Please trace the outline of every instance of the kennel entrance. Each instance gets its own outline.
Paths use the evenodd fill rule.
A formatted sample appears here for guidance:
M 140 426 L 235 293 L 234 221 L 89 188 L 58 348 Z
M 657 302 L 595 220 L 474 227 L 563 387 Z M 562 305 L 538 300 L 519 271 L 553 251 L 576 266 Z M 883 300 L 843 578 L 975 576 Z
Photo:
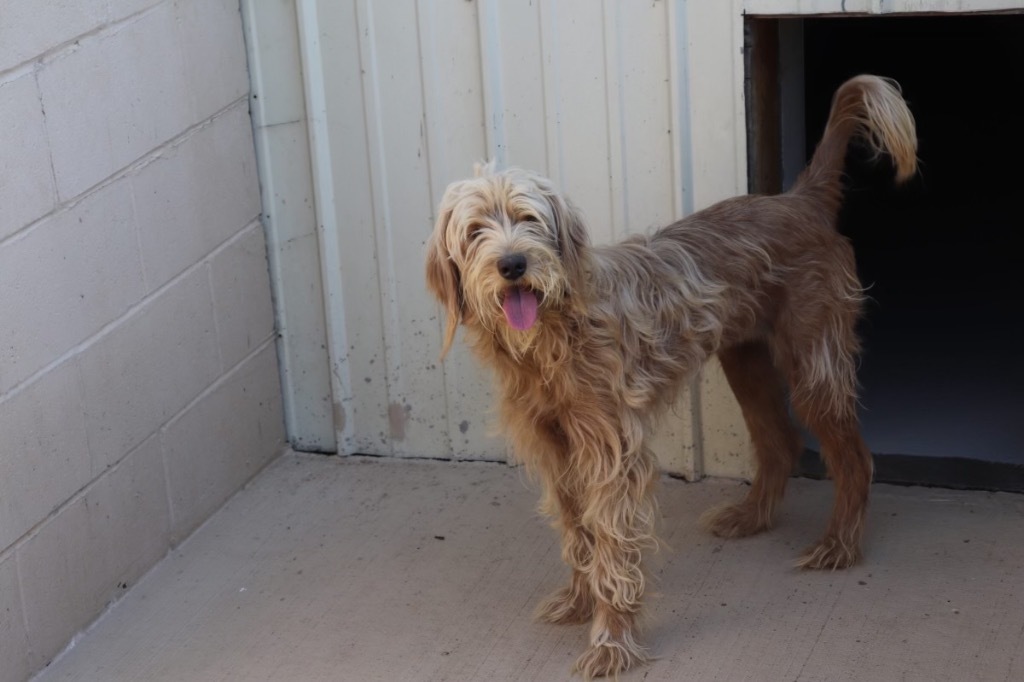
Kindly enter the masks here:
M 860 374 L 864 436 L 876 456 L 877 480 L 1024 491 L 1024 322 L 1024 284 L 1019 277 L 1019 252 L 1013 247 L 1019 231 L 1019 173 L 1010 169 L 1024 152 L 1024 132 L 1018 124 L 1017 99 L 1024 86 L 1023 13 L 980 15 L 853 17 L 751 18 L 746 21 L 749 184 L 752 191 L 775 192 L 790 186 L 820 137 L 835 87 L 852 74 L 867 72 L 896 78 L 918 122 L 920 175 L 903 188 L 894 188 L 888 162 L 871 163 L 863 149 L 852 148 L 847 160 L 847 188 L 839 227 L 854 243 L 860 276 L 870 295 L 861 334 L 865 347 Z

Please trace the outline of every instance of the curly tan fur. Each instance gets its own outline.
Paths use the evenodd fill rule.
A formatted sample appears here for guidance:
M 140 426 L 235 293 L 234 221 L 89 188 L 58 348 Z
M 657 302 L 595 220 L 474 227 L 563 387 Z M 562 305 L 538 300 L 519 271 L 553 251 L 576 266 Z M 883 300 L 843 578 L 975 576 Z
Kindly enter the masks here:
M 647 660 L 634 635 L 646 585 L 642 556 L 654 545 L 656 462 L 644 442 L 653 420 L 708 357 L 718 354 L 753 438 L 759 470 L 746 500 L 708 513 L 703 520 L 712 532 L 729 538 L 769 529 L 801 444 L 786 407 L 787 392 L 796 414 L 818 437 L 838 494 L 823 540 L 808 550 L 799 563 L 806 568 L 842 568 L 857 562 L 872 465 L 857 424 L 855 362 L 858 345 L 854 330 L 863 299 L 851 247 L 834 229 L 842 197 L 842 163 L 850 138 L 858 134 L 878 153 L 891 155 L 900 181 L 916 172 L 916 138 L 913 119 L 894 84 L 874 76 L 858 76 L 837 90 L 827 128 L 811 163 L 790 192 L 779 196 L 745 196 L 727 200 L 646 236 L 635 236 L 613 246 L 591 246 L 580 213 L 544 179 L 526 171 L 477 167 L 477 177 L 452 184 L 445 193 L 427 254 L 427 282 L 448 313 L 443 352 L 447 351 L 461 322 L 478 357 L 495 370 L 500 388 L 502 421 L 517 456 L 543 483 L 542 507 L 562 536 L 562 557 L 572 570 L 570 586 L 555 593 L 537 610 L 539 619 L 559 623 L 592 621 L 590 646 L 575 666 L 586 678 L 614 674 Z M 504 307 L 518 293 L 537 304 L 514 323 Z M 522 261 L 522 273 L 502 265 L 512 255 Z

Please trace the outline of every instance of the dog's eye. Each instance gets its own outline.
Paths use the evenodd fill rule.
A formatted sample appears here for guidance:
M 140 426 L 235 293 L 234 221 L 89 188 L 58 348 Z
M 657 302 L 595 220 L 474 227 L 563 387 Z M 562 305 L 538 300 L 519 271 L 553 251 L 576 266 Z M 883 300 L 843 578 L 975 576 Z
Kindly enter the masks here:
M 519 228 L 535 234 L 543 234 L 545 231 L 544 222 L 537 216 L 528 214 L 521 217 L 519 224 Z
M 480 224 L 473 224 L 469 226 L 467 231 L 467 235 L 470 240 L 476 239 L 484 233 L 484 226 Z

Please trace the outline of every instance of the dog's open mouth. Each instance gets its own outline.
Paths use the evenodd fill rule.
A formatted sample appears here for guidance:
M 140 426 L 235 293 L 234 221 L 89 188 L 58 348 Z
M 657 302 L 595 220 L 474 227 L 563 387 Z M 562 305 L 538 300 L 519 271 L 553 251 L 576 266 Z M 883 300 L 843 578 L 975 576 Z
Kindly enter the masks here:
M 503 310 L 508 324 L 513 328 L 519 331 L 529 330 L 536 322 L 538 309 L 538 294 L 531 289 L 523 286 L 512 286 L 506 289 L 502 304 Z

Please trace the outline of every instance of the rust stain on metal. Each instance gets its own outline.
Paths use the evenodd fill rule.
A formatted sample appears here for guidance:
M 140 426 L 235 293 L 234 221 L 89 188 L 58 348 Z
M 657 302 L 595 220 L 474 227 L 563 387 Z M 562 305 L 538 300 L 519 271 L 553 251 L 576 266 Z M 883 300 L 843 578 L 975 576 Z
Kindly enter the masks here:
M 393 402 L 389 404 L 388 415 L 391 439 L 395 441 L 403 441 L 406 435 L 405 430 L 406 424 L 412 407 Z

